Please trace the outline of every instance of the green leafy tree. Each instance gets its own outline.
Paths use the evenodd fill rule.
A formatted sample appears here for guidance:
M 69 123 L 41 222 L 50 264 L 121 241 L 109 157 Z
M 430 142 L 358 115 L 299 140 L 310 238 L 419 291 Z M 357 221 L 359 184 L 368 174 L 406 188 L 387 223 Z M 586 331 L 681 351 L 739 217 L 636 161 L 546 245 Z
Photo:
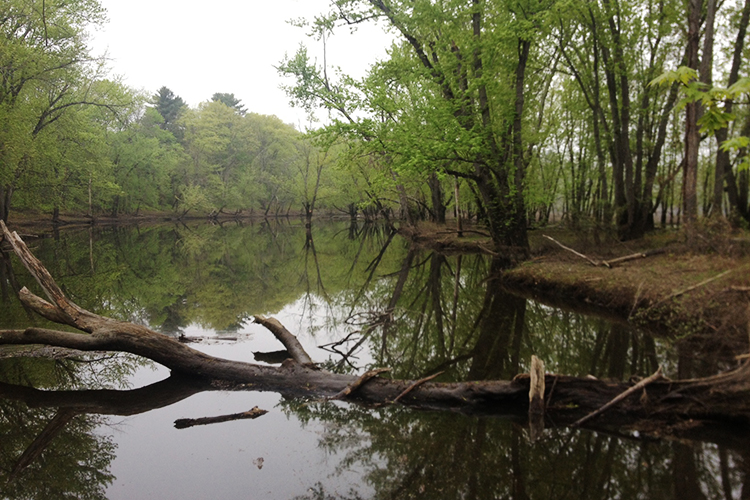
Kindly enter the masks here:
M 10 125 L 0 132 L 3 146 L 0 150 L 0 218 L 8 220 L 13 196 L 20 184 L 29 181 L 28 174 L 34 170 L 34 163 L 40 148 L 39 140 L 62 118 L 80 108 L 91 105 L 107 107 L 114 112 L 118 104 L 101 100 L 104 96 L 96 86 L 101 74 L 101 62 L 92 59 L 85 44 L 85 34 L 88 27 L 103 21 L 103 12 L 98 2 L 90 0 L 75 0 L 71 2 L 51 1 L 29 1 L 11 0 L 0 7 L 3 35 L 0 45 L 0 65 L 3 69 L 3 77 L 0 83 L 0 120 Z
M 402 38 L 402 42 L 391 50 L 390 58 L 373 71 L 368 79 L 360 84 L 345 80 L 342 86 L 331 85 L 325 72 L 308 63 L 303 50 L 280 66 L 282 73 L 296 77 L 296 84 L 288 91 L 294 102 L 307 106 L 321 104 L 329 109 L 344 110 L 345 130 L 354 131 L 362 138 L 369 138 L 367 147 L 388 157 L 393 175 L 398 181 L 409 172 L 444 172 L 467 179 L 474 187 L 493 239 L 496 243 L 523 249 L 528 247 L 524 198 L 524 180 L 528 159 L 525 155 L 524 122 L 531 101 L 525 89 L 534 88 L 534 74 L 527 74 L 528 63 L 543 64 L 544 54 L 537 51 L 539 37 L 544 28 L 549 3 L 475 1 L 470 4 L 459 2 L 395 2 L 338 0 L 333 14 L 317 19 L 315 26 L 320 34 L 330 32 L 339 20 L 353 25 L 377 17 Z

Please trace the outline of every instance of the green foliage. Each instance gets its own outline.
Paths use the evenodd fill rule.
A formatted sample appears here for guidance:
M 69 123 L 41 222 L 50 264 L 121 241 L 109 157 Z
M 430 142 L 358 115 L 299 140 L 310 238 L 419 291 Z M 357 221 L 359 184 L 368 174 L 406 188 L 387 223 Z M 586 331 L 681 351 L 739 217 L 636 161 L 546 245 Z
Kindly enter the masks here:
M 163 119 L 161 126 L 164 130 L 169 130 L 179 136 L 179 130 L 177 122 L 187 108 L 186 104 L 181 97 L 177 96 L 167 87 L 163 86 L 151 97 L 150 102 Z
M 236 113 L 242 116 L 246 114 L 246 107 L 241 104 L 241 100 L 236 98 L 233 93 L 216 93 L 212 96 L 211 100 L 221 102 L 227 106 L 234 109 Z

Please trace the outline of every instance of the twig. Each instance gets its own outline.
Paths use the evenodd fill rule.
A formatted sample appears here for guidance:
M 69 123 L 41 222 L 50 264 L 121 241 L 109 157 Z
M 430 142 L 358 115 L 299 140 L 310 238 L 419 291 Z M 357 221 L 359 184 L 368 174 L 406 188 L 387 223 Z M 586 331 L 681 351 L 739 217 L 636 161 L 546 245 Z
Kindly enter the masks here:
M 367 371 L 354 382 L 335 395 L 326 399 L 329 400 L 339 400 L 347 397 L 371 379 L 379 375 L 380 373 L 389 372 L 391 368 L 379 368 L 373 370 Z
M 432 375 L 423 378 L 416 381 L 412 383 L 401 393 L 393 400 L 393 403 L 397 403 L 405 396 L 412 391 L 412 390 L 428 381 L 433 379 L 444 373 L 444 371 L 440 371 Z
M 573 427 L 577 427 L 606 411 L 618 403 L 632 394 L 645 387 L 649 384 L 659 379 L 663 378 L 661 365 L 654 374 L 642 380 L 633 386 L 626 390 L 598 409 L 590 413 L 572 424 Z
M 245 419 L 255 419 L 269 412 L 266 410 L 260 409 L 256 406 L 250 410 L 245 412 L 213 417 L 206 417 L 194 419 L 190 419 L 188 418 L 175 420 L 174 425 L 175 428 L 180 429 L 188 428 L 193 426 L 224 422 Z
M 543 234 L 543 237 L 555 243 L 562 248 L 570 252 L 571 252 L 577 256 L 586 260 L 594 266 L 600 266 L 601 263 L 592 259 L 585 255 L 578 252 L 571 248 L 564 245 L 558 241 L 551 237 Z

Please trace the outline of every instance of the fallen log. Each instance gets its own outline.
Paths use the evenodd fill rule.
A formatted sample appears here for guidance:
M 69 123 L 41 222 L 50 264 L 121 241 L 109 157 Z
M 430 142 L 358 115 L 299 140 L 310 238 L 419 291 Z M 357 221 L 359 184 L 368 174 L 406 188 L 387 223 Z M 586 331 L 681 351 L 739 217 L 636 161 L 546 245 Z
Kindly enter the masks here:
M 195 426 L 226 422 L 247 419 L 254 419 L 266 414 L 269 411 L 258 408 L 257 405 L 250 410 L 243 412 L 212 417 L 204 417 L 192 419 L 191 418 L 177 419 L 174 423 L 174 427 L 178 429 L 183 429 Z
M 40 284 L 51 302 L 46 301 L 24 288 L 18 293 L 22 303 L 46 318 L 77 328 L 81 334 L 41 328 L 0 331 L 0 344 L 38 344 L 90 351 L 111 351 L 126 352 L 148 358 L 167 367 L 175 374 L 203 380 L 217 388 L 280 392 L 288 397 L 300 396 L 330 398 L 354 387 L 360 377 L 327 372 L 309 364 L 289 359 L 277 367 L 227 360 L 210 356 L 146 327 L 99 316 L 83 309 L 69 301 L 40 262 L 29 252 L 22 240 L 0 223 L 6 239 L 11 241 L 16 254 Z M 737 370 L 709 378 L 684 381 L 657 380 L 650 384 L 648 402 L 629 396 L 608 412 L 608 418 L 621 423 L 633 423 L 642 418 L 670 422 L 682 419 L 750 423 L 750 366 L 746 362 Z M 373 404 L 387 404 L 397 400 L 401 404 L 420 409 L 449 409 L 468 413 L 528 415 L 530 381 L 528 373 L 507 381 L 473 381 L 450 383 L 385 379 L 378 376 L 358 386 L 357 390 L 341 396 L 351 401 Z M 571 422 L 600 407 L 628 389 L 632 384 L 558 375 L 544 375 L 545 385 L 546 416 L 557 422 Z M 0 388 L 0 396 L 9 394 Z

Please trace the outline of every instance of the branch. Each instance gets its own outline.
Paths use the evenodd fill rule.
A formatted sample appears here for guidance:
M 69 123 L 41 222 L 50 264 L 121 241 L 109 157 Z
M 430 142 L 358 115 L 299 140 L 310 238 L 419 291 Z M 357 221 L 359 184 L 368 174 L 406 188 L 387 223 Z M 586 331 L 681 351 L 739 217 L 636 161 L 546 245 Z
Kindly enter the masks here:
M 405 396 L 414 389 L 422 384 L 435 378 L 444 373 L 444 371 L 440 371 L 434 374 L 423 378 L 416 381 L 411 384 L 401 393 L 393 400 L 393 403 L 399 402 L 401 398 Z
M 599 266 L 601 263 L 592 259 L 587 256 L 576 251 L 571 248 L 564 245 L 558 241 L 551 237 L 543 234 L 543 237 L 555 243 L 562 248 L 586 260 L 590 263 L 595 266 Z
M 69 301 L 45 267 L 30 251 L 26 245 L 16 232 L 10 232 L 4 223 L 0 219 L 0 227 L 6 240 L 10 243 L 14 251 L 27 269 L 35 278 L 47 296 L 54 305 L 46 302 L 25 289 L 19 294 L 19 298 L 27 300 L 26 304 L 34 308 L 39 308 L 39 314 L 49 319 L 73 326 L 89 333 L 92 331 L 91 321 L 113 321 L 84 310 Z
M 266 318 L 256 314 L 254 321 L 269 330 L 285 347 L 294 360 L 303 365 L 312 365 L 315 364 L 299 342 L 297 338 L 284 327 L 279 321 L 274 318 Z
M 390 368 L 380 368 L 368 371 L 361 376 L 353 383 L 349 385 L 341 391 L 328 399 L 329 400 L 338 400 L 346 398 L 362 386 L 371 379 L 377 376 L 381 373 L 390 371 Z
M 649 257 L 649 256 L 661 254 L 666 251 L 664 248 L 662 248 L 651 250 L 645 252 L 637 253 L 601 262 L 603 265 L 609 268 L 616 264 L 618 264 L 632 260 Z
M 662 378 L 663 378 L 661 366 L 657 371 L 652 375 L 642 380 L 635 385 L 623 392 L 612 400 L 595 411 L 592 412 L 572 424 L 573 427 L 577 427 L 608 410 L 624 399 L 653 382 Z
M 731 272 L 737 272 L 737 269 L 730 269 L 719 274 L 711 278 L 709 278 L 695 285 L 686 288 L 670 295 L 664 300 L 666 300 L 677 297 L 707 284 L 723 277 Z
M 187 418 L 175 420 L 174 427 L 178 429 L 182 429 L 200 425 L 204 425 L 244 419 L 255 419 L 269 412 L 254 406 L 251 410 L 244 412 L 232 414 L 213 417 L 206 417 L 194 419 Z

